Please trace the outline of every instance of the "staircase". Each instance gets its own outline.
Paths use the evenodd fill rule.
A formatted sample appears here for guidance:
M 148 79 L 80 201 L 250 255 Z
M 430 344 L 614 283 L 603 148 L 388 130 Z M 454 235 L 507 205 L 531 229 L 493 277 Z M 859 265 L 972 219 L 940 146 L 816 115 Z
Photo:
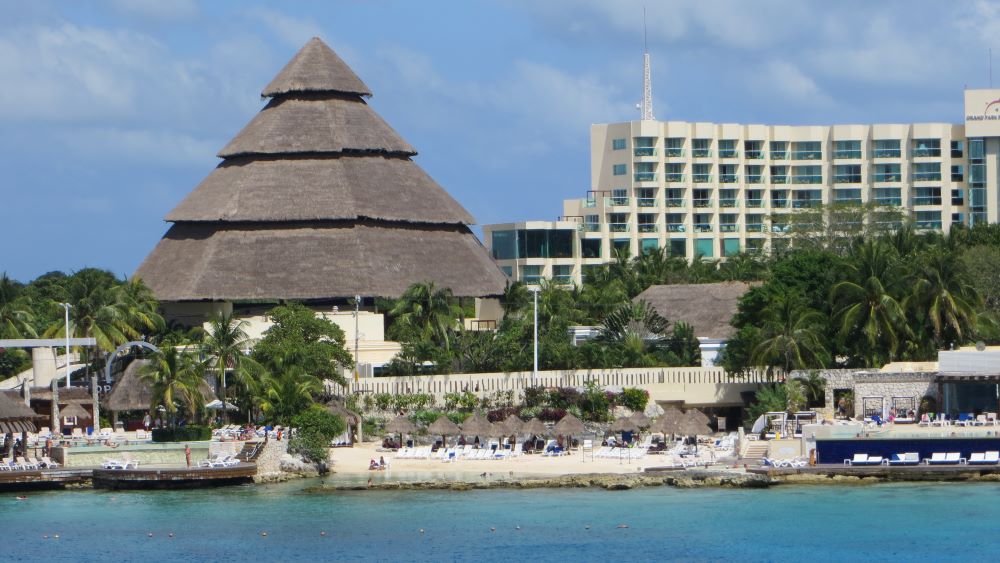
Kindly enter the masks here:
M 242 450 L 236 455 L 237 459 L 246 462 L 254 462 L 260 454 L 262 452 L 264 443 L 263 441 L 259 441 L 255 442 L 246 442 L 243 446 Z
M 748 441 L 741 460 L 759 463 L 761 459 L 767 456 L 769 448 L 769 443 L 765 441 Z

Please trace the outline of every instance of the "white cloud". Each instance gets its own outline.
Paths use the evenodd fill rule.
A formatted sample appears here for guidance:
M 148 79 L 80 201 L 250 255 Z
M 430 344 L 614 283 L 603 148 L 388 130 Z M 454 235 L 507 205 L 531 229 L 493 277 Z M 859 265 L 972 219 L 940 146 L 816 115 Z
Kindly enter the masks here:
M 198 14 L 198 6 L 195 0 L 111 0 L 111 5 L 118 11 L 123 14 L 153 21 L 175 21 L 189 18 Z
M 754 69 L 749 81 L 756 91 L 772 99 L 783 99 L 807 106 L 817 107 L 833 105 L 833 101 L 826 93 L 821 90 L 814 80 L 807 75 L 795 65 L 787 61 L 781 60 L 770 60 L 758 69 Z
M 207 139 L 165 130 L 112 128 L 108 127 L 64 128 L 55 134 L 56 141 L 62 145 L 57 152 L 68 152 L 91 161 L 115 161 L 164 164 L 171 165 L 203 165 L 218 161 L 214 156 L 225 142 L 219 139 Z
M 310 19 L 301 19 L 286 15 L 270 9 L 256 7 L 249 10 L 245 13 L 249 18 L 262 24 L 276 36 L 284 42 L 295 47 L 300 47 L 311 38 L 323 35 L 321 29 L 317 23 Z

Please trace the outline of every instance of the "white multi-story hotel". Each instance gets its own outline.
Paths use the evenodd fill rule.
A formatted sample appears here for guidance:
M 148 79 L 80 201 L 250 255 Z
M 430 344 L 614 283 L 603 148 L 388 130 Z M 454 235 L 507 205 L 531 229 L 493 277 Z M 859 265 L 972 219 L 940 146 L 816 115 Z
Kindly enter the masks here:
M 932 123 L 813 126 L 779 126 L 700 123 L 648 119 L 591 126 L 591 189 L 583 199 L 566 200 L 561 220 L 485 225 L 484 235 L 492 255 L 511 278 L 533 283 L 543 278 L 580 283 L 585 267 L 608 262 L 615 249 L 625 249 L 633 256 L 654 248 L 664 248 L 672 255 L 694 258 L 718 259 L 745 251 L 763 251 L 778 243 L 787 229 L 786 215 L 829 204 L 871 204 L 896 208 L 911 218 L 918 229 L 949 231 L 951 225 L 998 221 L 1000 163 L 1000 90 L 965 90 L 965 124 Z

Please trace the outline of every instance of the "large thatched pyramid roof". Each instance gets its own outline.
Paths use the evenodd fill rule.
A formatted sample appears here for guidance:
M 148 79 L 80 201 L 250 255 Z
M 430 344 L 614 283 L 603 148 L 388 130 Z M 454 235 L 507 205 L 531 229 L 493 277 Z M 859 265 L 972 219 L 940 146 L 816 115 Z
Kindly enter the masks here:
M 174 224 L 136 272 L 162 301 L 241 300 L 324 300 L 354 296 L 398 297 L 411 283 L 433 282 L 459 296 L 489 296 L 502 294 L 505 278 L 468 227 L 475 220 L 410 158 L 417 152 L 365 102 L 371 91 L 328 46 L 314 37 L 261 93 L 271 100 L 218 154 L 225 160 L 165 218 Z

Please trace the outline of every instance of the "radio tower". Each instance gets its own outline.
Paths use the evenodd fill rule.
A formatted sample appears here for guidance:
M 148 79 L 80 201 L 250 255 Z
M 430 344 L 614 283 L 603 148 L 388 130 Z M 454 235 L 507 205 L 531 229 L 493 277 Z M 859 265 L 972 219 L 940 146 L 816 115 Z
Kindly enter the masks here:
M 650 57 L 648 51 L 646 33 L 646 16 L 644 7 L 643 12 L 644 42 L 643 69 L 643 95 L 640 109 L 642 120 L 655 120 L 653 113 L 652 101 L 651 82 Z

